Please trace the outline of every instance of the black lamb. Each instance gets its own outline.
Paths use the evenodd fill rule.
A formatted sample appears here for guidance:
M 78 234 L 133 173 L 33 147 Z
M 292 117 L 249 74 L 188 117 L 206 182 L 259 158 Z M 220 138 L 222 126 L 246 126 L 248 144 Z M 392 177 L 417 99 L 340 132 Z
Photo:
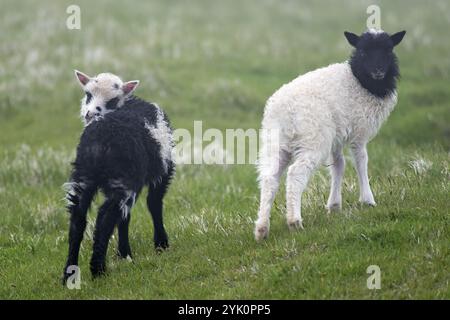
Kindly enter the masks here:
M 173 148 L 172 131 L 166 114 L 156 104 L 151 104 L 131 95 L 138 82 L 124 83 L 117 77 L 111 74 L 101 74 L 93 79 L 77 71 L 77 76 L 86 92 L 86 99 L 82 99 L 82 109 L 89 110 L 89 102 L 94 101 L 96 112 L 92 118 L 85 114 L 86 126 L 81 136 L 70 180 L 66 185 L 68 187 L 67 196 L 70 218 L 69 241 L 69 252 L 64 274 L 64 281 L 70 276 L 67 269 L 69 266 L 78 265 L 79 250 L 86 224 L 86 216 L 91 203 L 98 190 L 104 194 L 105 200 L 99 210 L 95 226 L 93 252 L 90 264 L 91 273 L 94 277 L 105 273 L 105 259 L 109 240 L 117 224 L 118 228 L 118 255 L 124 259 L 132 256 L 128 238 L 128 231 L 131 209 L 144 186 L 148 186 L 147 204 L 152 216 L 154 225 L 154 241 L 156 249 L 164 249 L 168 247 L 168 238 L 163 223 L 163 199 L 175 169 L 171 154 Z M 106 95 L 105 91 L 109 94 L 107 99 L 100 97 Z

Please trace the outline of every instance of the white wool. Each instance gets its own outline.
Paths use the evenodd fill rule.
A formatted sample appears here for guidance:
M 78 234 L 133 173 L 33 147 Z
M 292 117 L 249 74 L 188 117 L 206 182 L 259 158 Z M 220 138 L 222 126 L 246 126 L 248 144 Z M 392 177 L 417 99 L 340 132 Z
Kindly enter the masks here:
M 145 127 L 149 132 L 149 133 L 155 140 L 159 142 L 160 146 L 160 156 L 163 161 L 164 170 L 167 174 L 169 164 L 172 160 L 173 139 L 172 132 L 168 124 L 164 119 L 164 115 L 162 110 L 155 104 L 157 111 L 157 118 L 155 126 L 151 125 L 150 124 L 146 118 L 145 120 Z
M 287 179 L 287 217 L 289 226 L 295 228 L 301 226 L 301 194 L 314 170 L 321 164 L 337 163 L 332 167 L 332 191 L 328 202 L 329 207 L 339 207 L 341 203 L 340 194 L 344 163 L 341 154 L 343 144 L 350 144 L 353 148 L 361 189 L 360 200 L 371 205 L 375 205 L 367 176 L 367 154 L 365 146 L 375 135 L 394 107 L 397 101 L 397 93 L 381 98 L 375 96 L 362 87 L 353 74 L 348 61 L 315 70 L 305 74 L 284 85 L 267 100 L 262 125 L 263 130 L 279 130 L 279 152 L 266 152 L 265 147 L 273 151 L 273 146 L 266 146 L 263 141 L 258 167 L 261 192 L 261 202 L 255 233 L 257 240 L 266 237 L 269 229 L 270 208 L 277 189 L 281 175 L 290 162 Z
M 62 187 L 66 193 L 65 201 L 66 200 L 68 206 L 74 205 L 71 200 L 71 198 L 80 194 L 80 190 L 83 190 L 86 186 L 86 184 L 82 182 L 65 182 Z
M 367 32 L 372 34 L 375 35 L 386 33 L 381 29 L 371 28 L 370 27 L 367 31 Z
M 321 160 L 325 161 L 334 144 L 351 143 L 365 143 L 374 137 L 382 123 L 388 116 L 396 104 L 397 98 L 395 94 L 382 99 L 375 96 L 362 87 L 354 76 L 348 63 L 335 64 L 307 73 L 284 85 L 267 101 L 262 124 L 263 129 L 280 129 L 280 148 L 293 154 L 303 149 L 318 151 L 322 153 Z
M 134 205 L 136 201 L 136 193 L 130 190 L 125 190 L 125 198 L 120 201 L 119 206 L 120 209 L 122 214 L 122 220 L 126 220 L 129 214 L 131 209 Z M 131 199 L 131 204 L 130 202 Z

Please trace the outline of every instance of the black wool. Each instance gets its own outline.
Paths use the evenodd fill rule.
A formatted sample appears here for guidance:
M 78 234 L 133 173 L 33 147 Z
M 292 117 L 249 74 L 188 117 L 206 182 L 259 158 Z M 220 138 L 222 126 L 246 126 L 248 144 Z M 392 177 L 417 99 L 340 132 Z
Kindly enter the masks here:
M 162 218 L 163 200 L 174 171 L 174 163 L 169 159 L 164 159 L 161 150 L 163 142 L 154 138 L 149 129 L 162 124 L 168 126 L 171 135 L 170 123 L 164 112 L 155 105 L 146 102 L 133 96 L 127 100 L 123 106 L 86 126 L 81 136 L 74 163 L 67 196 L 69 202 L 68 209 L 70 213 L 69 246 L 69 254 L 64 274 L 64 281 L 68 278 L 67 269 L 70 265 L 78 265 L 79 250 L 86 224 L 86 216 L 92 200 L 99 189 L 105 196 L 105 201 L 99 210 L 94 233 L 94 244 L 91 262 L 91 271 L 94 277 L 105 272 L 105 260 L 108 242 L 117 224 L 119 241 L 118 252 L 119 256 L 124 258 L 131 257 L 131 251 L 128 240 L 128 228 L 131 208 L 144 186 L 148 186 L 147 204 L 153 218 L 155 248 L 160 249 L 168 248 L 168 240 Z
M 383 98 L 395 92 L 397 80 L 400 76 L 397 58 L 392 49 L 403 39 L 405 32 L 401 32 L 390 36 L 384 32 L 377 33 L 365 32 L 360 36 L 347 32 L 345 34 L 348 41 L 355 49 L 351 55 L 349 63 L 353 73 L 361 85 L 371 93 L 378 97 Z

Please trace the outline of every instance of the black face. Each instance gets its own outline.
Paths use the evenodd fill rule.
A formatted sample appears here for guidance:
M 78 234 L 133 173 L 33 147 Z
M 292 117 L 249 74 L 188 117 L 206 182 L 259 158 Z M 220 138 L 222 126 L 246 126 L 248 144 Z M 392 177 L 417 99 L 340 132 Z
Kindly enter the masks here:
M 367 32 L 359 36 L 345 31 L 345 35 L 348 41 L 355 49 L 350 60 L 350 65 L 355 76 L 360 81 L 361 85 L 377 96 L 383 97 L 389 93 L 395 91 L 396 80 L 399 75 L 397 59 L 393 51 L 394 47 L 401 41 L 405 33 L 404 31 L 390 36 L 384 32 Z
M 356 52 L 356 56 L 361 66 L 367 74 L 371 76 L 375 80 L 382 80 L 385 76 L 395 65 L 396 60 L 392 50 L 393 50 L 392 42 L 387 35 L 383 34 L 380 38 L 370 39 L 367 41 L 361 41 L 357 47 Z

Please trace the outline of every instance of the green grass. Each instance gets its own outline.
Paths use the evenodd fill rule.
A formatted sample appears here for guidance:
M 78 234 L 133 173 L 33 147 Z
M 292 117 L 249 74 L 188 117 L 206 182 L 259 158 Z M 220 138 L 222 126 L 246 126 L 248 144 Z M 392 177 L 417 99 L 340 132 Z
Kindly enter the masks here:
M 62 185 L 68 178 L 76 144 L 82 128 L 78 115 L 81 92 L 73 76 L 73 68 L 92 74 L 108 70 L 127 79 L 141 79 L 137 94 L 164 107 L 176 128 L 192 128 L 193 120 L 203 120 L 203 128 L 259 128 L 265 100 L 282 84 L 311 69 L 346 59 L 350 49 L 343 36 L 343 30 L 362 32 L 366 18 L 367 2 L 299 1 L 116 1 L 78 1 L 82 11 L 82 29 L 74 32 L 65 28 L 66 8 L 72 1 L 18 1 L 3 0 L 0 16 L 0 78 L 0 299 L 48 299 L 137 298 L 141 299 L 218 298 L 281 298 L 450 299 L 449 151 L 450 147 L 450 43 L 446 40 L 450 22 L 445 14 L 450 8 L 448 1 L 380 1 L 383 28 L 391 32 L 407 29 L 408 33 L 397 51 L 401 63 L 402 79 L 399 85 L 399 104 L 375 140 L 369 145 L 371 182 L 378 205 L 374 208 L 361 207 L 357 202 L 358 188 L 354 170 L 348 165 L 343 192 L 344 204 L 342 213 L 327 215 L 324 209 L 329 183 L 327 170 L 323 168 L 314 176 L 303 199 L 304 232 L 290 233 L 285 223 L 284 186 L 280 190 L 273 209 L 270 239 L 258 245 L 252 234 L 258 203 L 255 167 L 248 165 L 222 166 L 180 166 L 166 199 L 165 221 L 172 247 L 162 254 L 154 253 L 152 224 L 142 197 L 133 210 L 130 237 L 135 258 L 133 264 L 114 258 L 117 236 L 111 241 L 108 257 L 109 276 L 95 281 L 90 280 L 88 264 L 91 252 L 93 223 L 100 198 L 91 212 L 80 258 L 82 290 L 69 290 L 61 286 L 60 279 L 67 252 L 68 216 L 64 208 Z M 381 290 L 368 290 L 366 268 L 373 264 L 381 267 Z

